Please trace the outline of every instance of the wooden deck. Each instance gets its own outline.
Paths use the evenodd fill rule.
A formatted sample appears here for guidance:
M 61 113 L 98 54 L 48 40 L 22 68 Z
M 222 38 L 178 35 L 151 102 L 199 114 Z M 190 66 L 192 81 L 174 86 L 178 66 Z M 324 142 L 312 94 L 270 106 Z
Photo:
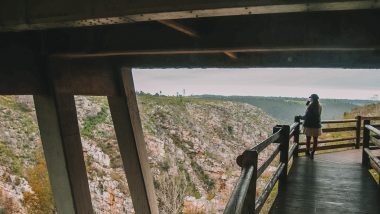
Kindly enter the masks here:
M 280 193 L 273 205 L 270 213 L 275 214 L 287 214 L 304 213 L 308 214 L 315 213 L 330 213 L 334 214 L 341 213 L 380 214 L 380 193 L 375 182 L 367 170 L 359 164 L 360 160 L 356 161 L 357 157 L 362 157 L 357 154 L 362 150 L 355 150 L 358 152 L 352 151 L 341 152 L 326 154 L 316 155 L 314 161 L 304 157 L 296 158 L 294 162 L 293 167 L 289 175 L 286 190 Z

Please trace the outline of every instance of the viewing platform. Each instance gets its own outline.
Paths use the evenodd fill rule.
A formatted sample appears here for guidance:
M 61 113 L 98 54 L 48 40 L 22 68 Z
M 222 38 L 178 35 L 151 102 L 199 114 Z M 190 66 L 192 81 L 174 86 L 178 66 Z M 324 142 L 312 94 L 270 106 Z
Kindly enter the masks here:
M 323 128 L 324 133 L 339 132 L 355 132 L 356 137 L 348 138 L 334 138 L 322 141 L 317 150 L 331 150 L 327 153 L 316 154 L 313 160 L 308 157 L 298 155 L 304 153 L 305 148 L 300 148 L 306 144 L 300 141 L 300 127 L 302 123 L 297 117 L 291 126 L 283 125 L 274 127 L 273 135 L 251 149 L 247 150 L 237 158 L 237 162 L 242 168 L 242 173 L 227 205 L 224 213 L 260 213 L 270 196 L 274 196 L 275 199 L 268 212 L 274 214 L 315 213 L 345 213 L 376 214 L 380 213 L 380 187 L 374 175 L 372 175 L 369 169 L 378 177 L 380 172 L 380 132 L 376 127 L 380 126 L 374 123 L 379 117 L 359 117 L 355 119 L 345 120 L 325 121 L 321 123 L 339 125 L 335 127 L 328 126 Z M 279 153 L 280 159 L 277 168 L 261 192 L 256 191 L 256 184 L 257 180 L 274 160 Z M 276 145 L 269 157 L 258 167 L 258 154 L 272 144 Z M 345 143 L 345 141 L 357 141 L 354 143 Z M 342 148 L 353 148 L 348 150 L 341 151 Z M 350 126 L 353 122 L 356 126 Z M 278 182 L 278 190 L 275 186 Z
M 332 213 L 336 214 L 341 213 L 374 214 L 378 214 L 380 210 L 380 195 L 378 189 L 375 188 L 377 184 L 368 172 L 357 160 L 361 160 L 361 154 L 359 150 L 350 150 L 346 151 L 319 155 L 316 155 L 314 161 L 304 157 L 297 158 L 293 163 L 293 167 L 288 176 L 287 189 L 279 193 L 270 213 L 274 214 L 315 213 Z

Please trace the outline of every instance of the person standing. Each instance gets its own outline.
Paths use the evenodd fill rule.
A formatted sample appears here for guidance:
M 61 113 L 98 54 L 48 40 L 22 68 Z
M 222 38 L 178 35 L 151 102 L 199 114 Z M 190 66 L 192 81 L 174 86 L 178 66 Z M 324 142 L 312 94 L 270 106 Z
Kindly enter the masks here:
M 319 102 L 319 96 L 316 94 L 312 94 L 306 104 L 307 106 L 306 110 L 305 115 L 299 117 L 303 120 L 304 120 L 303 125 L 303 131 L 306 136 L 306 150 L 305 154 L 306 156 L 310 156 L 311 159 L 314 159 L 314 154 L 317 148 L 318 142 L 318 137 L 322 134 L 321 125 L 321 119 L 322 107 Z M 311 138 L 313 138 L 313 149 L 310 151 Z

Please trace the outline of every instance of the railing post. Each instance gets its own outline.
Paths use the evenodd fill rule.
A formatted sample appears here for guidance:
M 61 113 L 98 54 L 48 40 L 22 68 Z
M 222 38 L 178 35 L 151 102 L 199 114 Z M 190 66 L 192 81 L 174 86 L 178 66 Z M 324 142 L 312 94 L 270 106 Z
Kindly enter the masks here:
M 361 116 L 356 116 L 356 121 L 357 119 L 356 126 L 356 143 L 355 148 L 358 149 L 360 148 L 361 134 L 361 123 L 362 119 Z
M 369 157 L 367 153 L 365 152 L 365 148 L 369 148 L 370 135 L 370 131 L 366 128 L 366 125 L 370 125 L 370 120 L 364 120 L 363 127 L 364 128 L 363 133 L 363 144 L 362 161 L 362 165 L 365 167 L 369 167 Z
M 252 176 L 249 185 L 248 189 L 243 205 L 242 213 L 253 214 L 255 214 L 256 198 L 256 190 L 258 162 L 258 152 L 256 151 L 250 151 L 247 153 L 247 157 L 249 154 L 250 160 L 245 164 L 248 166 L 252 166 L 254 167 Z
M 294 132 L 294 142 L 296 145 L 294 152 L 294 157 L 298 157 L 299 146 L 299 142 L 300 128 L 300 118 L 299 116 L 295 116 L 294 122 L 296 122 L 299 124 L 295 127 Z
M 258 152 L 255 150 L 247 150 L 243 152 L 243 154 L 238 156 L 236 160 L 237 164 L 242 168 L 242 173 L 240 177 L 237 185 L 232 193 L 236 198 L 231 197 L 227 204 L 224 214 L 240 213 L 255 214 L 256 200 L 256 189 L 258 165 Z M 249 179 L 249 183 L 248 186 L 239 182 L 244 174 L 244 180 Z M 253 167 L 253 172 L 251 173 L 249 172 L 251 167 Z M 247 189 L 246 193 L 241 193 L 241 191 Z M 242 182 L 245 183 L 245 181 Z
M 281 130 L 280 133 L 281 134 L 280 139 L 280 162 L 284 164 L 284 169 L 281 174 L 279 178 L 279 189 L 282 190 L 286 188 L 287 177 L 288 161 L 289 141 L 289 137 L 290 129 L 289 125 L 283 125 Z

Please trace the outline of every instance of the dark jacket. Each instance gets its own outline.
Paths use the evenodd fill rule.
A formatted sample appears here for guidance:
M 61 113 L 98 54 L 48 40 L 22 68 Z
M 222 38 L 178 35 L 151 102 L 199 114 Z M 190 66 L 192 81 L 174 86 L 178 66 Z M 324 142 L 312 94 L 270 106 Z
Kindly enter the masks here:
M 300 118 L 304 120 L 304 122 L 303 126 L 309 128 L 321 128 L 321 116 L 322 108 L 318 103 L 317 105 L 314 104 L 310 104 L 307 108 L 304 116 L 303 116 Z

